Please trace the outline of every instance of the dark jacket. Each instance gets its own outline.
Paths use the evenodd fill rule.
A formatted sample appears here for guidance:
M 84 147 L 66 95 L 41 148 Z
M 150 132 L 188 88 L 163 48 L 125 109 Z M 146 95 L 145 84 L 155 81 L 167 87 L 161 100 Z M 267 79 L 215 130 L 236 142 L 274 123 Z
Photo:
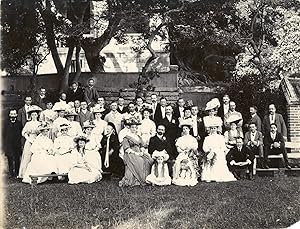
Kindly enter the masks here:
M 275 153 L 273 154 L 279 154 L 283 151 L 285 150 L 285 144 L 284 139 L 282 134 L 277 131 L 274 141 L 271 137 L 271 133 L 269 131 L 264 137 L 264 149 L 268 155 L 271 151 Z M 275 148 L 271 147 L 272 144 L 276 142 L 278 142 L 280 144 L 280 148 Z
M 86 87 L 84 93 L 84 99 L 87 103 L 89 106 L 93 106 L 97 103 L 99 96 L 97 89 L 95 87 L 89 88 L 91 87 Z
M 12 156 L 21 155 L 21 142 L 22 134 L 21 136 L 22 128 L 22 123 L 17 120 L 13 124 L 11 121 L 7 120 L 4 124 L 2 129 L 3 149 L 4 151 L 6 156 Z
M 281 114 L 276 113 L 275 116 L 275 123 L 277 126 L 277 131 L 283 135 L 283 136 L 287 136 L 287 128 L 283 118 Z M 270 130 L 270 120 L 269 115 L 266 115 L 263 120 L 262 133 L 263 131 L 264 136 L 271 131 Z
M 255 156 L 254 155 L 247 147 L 243 146 L 239 152 L 237 146 L 236 146 L 231 149 L 230 150 L 226 156 L 226 159 L 229 164 L 233 159 L 236 162 L 245 162 L 248 158 L 251 161 L 253 161 Z
M 71 89 L 68 89 L 67 93 L 66 94 L 67 98 L 66 99 L 67 102 L 74 102 L 75 100 L 79 100 L 80 102 L 84 101 L 84 93 L 83 89 L 78 87 L 76 91 L 75 92 Z
M 166 150 L 169 155 L 171 156 L 172 153 L 170 149 L 170 142 L 169 142 L 167 137 L 165 136 L 161 139 L 156 135 L 152 137 L 151 136 L 148 147 L 148 152 L 151 156 L 155 150 L 162 151 L 162 150 Z

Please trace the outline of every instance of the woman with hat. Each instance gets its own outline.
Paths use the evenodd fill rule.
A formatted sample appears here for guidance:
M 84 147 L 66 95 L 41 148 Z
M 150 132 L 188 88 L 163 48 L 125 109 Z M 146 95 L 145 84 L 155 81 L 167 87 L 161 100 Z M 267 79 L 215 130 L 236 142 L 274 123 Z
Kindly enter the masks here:
M 60 134 L 59 132 L 59 128 L 60 124 L 68 122 L 67 121 L 66 117 L 65 119 L 66 107 L 67 107 L 66 104 L 56 103 L 55 104 L 52 109 L 57 112 L 57 117 L 54 121 L 53 123 L 52 134 L 53 134 L 52 139 L 55 139 Z
M 208 112 L 208 115 L 204 117 L 203 118 L 204 127 L 206 131 L 206 135 L 209 135 L 210 133 L 209 123 L 212 121 L 213 122 L 218 122 L 222 121 L 221 117 L 218 117 L 217 114 L 218 108 L 220 107 L 220 103 L 218 99 L 217 98 L 213 98 L 213 99 L 209 101 L 206 105 L 205 111 Z M 222 133 L 222 126 L 223 125 L 219 126 L 217 131 L 220 133 Z
M 180 127 L 184 126 L 182 125 L 187 123 L 191 124 L 190 126 L 190 130 L 191 134 L 193 131 L 192 129 L 193 125 L 193 121 L 192 117 L 191 108 L 190 106 L 186 106 L 184 109 L 184 115 L 183 117 L 179 117 L 178 119 L 179 123 L 179 127 Z
M 43 110 L 41 108 L 35 105 L 32 105 L 28 111 L 28 114 L 31 120 L 27 122 L 26 123 L 22 131 L 22 135 L 25 139 L 26 140 L 24 146 L 21 160 L 18 178 L 23 178 L 23 176 L 26 170 L 28 163 L 30 162 L 32 153 L 31 154 L 30 148 L 33 142 L 39 133 L 38 126 L 39 128 L 40 122 L 38 121 L 38 117 L 39 113 Z
M 229 122 L 230 124 L 230 130 L 226 131 L 225 131 L 224 135 L 225 139 L 225 143 L 228 149 L 229 150 L 235 146 L 236 144 L 236 139 L 239 138 L 244 138 L 243 132 L 242 132 L 241 128 L 237 128 L 238 123 L 243 119 L 240 116 L 233 114 L 227 119 L 228 124 Z
M 168 168 L 167 161 L 169 158 L 169 156 L 165 150 L 161 151 L 159 151 L 155 150 L 152 155 L 154 162 L 151 169 L 151 174 L 148 175 L 146 179 L 146 182 L 153 185 L 163 186 L 166 185 L 171 185 L 171 177 L 170 177 Z
M 68 135 L 68 132 L 70 127 L 68 122 L 60 124 L 59 129 L 60 134 L 54 141 L 53 151 L 55 156 L 57 170 L 59 174 L 67 174 L 69 171 L 71 167 L 74 162 L 74 157 L 72 153 L 71 153 L 74 147 L 74 142 L 72 137 Z M 60 180 L 63 177 L 59 177 Z
M 152 137 L 155 136 L 156 132 L 156 126 L 155 122 L 150 119 L 150 116 L 152 112 L 152 110 L 148 108 L 145 108 L 141 110 L 143 119 L 142 118 L 141 125 L 140 124 L 139 127 L 138 132 L 139 132 L 142 139 L 146 146 L 147 145 L 148 147 L 151 136 Z
M 186 120 L 185 122 L 181 122 L 180 126 L 182 130 L 181 137 L 179 137 L 176 141 L 175 145 L 178 153 L 179 154 L 176 159 L 182 154 L 187 155 L 192 163 L 197 177 L 199 177 L 199 173 L 198 156 L 198 143 L 197 139 L 190 134 L 193 123 L 191 120 Z M 174 170 L 179 169 L 174 166 Z
M 119 144 L 118 136 L 116 132 L 116 129 L 113 123 L 109 122 L 107 125 L 102 137 L 100 153 L 102 161 L 102 167 L 103 171 L 110 172 L 118 177 L 122 178 L 124 175 L 124 165 L 123 161 L 119 156 L 120 142 Z
M 94 108 L 92 111 L 94 116 L 93 125 L 94 123 L 95 127 L 92 132 L 92 135 L 93 133 L 100 142 L 102 137 L 102 136 L 104 133 L 105 129 L 107 125 L 107 122 L 102 119 L 103 110 L 99 108 L 95 107 Z
M 49 123 L 51 125 L 56 118 L 57 118 L 57 113 L 51 108 L 53 108 L 53 104 L 51 100 L 46 99 L 45 104 L 46 102 L 46 109 L 41 112 L 40 117 L 40 121 L 44 121 Z
M 83 132 L 88 139 L 89 140 L 86 144 L 85 149 L 91 151 L 96 151 L 98 152 L 101 147 L 100 142 L 101 139 L 98 139 L 96 135 L 94 133 L 93 135 L 93 130 L 95 127 L 95 126 L 92 121 L 88 120 L 84 122 L 83 125 L 82 130 L 83 128 Z
M 75 147 L 72 151 L 72 153 L 75 157 L 75 161 L 70 170 L 68 174 L 69 184 L 87 183 L 91 183 L 96 182 L 102 179 L 102 175 L 101 174 L 102 170 L 101 163 L 101 159 L 100 154 L 96 151 L 91 151 L 86 149 L 86 143 L 90 141 L 89 140 L 86 136 L 82 135 L 75 137 L 74 140 L 76 146 Z
M 146 185 L 146 178 L 150 173 L 151 165 L 153 161 L 149 154 L 145 150 L 145 145 L 140 137 L 137 133 L 138 126 L 139 124 L 136 119 L 132 118 L 128 123 L 130 127 L 130 133 L 124 137 L 122 144 L 125 153 L 123 158 L 125 165 L 125 174 L 123 178 L 119 183 L 119 186 L 127 186 Z
M 77 121 L 75 121 L 75 117 L 79 115 L 76 113 L 74 108 L 72 109 L 67 111 L 65 115 L 65 116 L 69 123 L 69 126 L 68 135 L 73 138 L 79 135 L 82 135 L 82 129 L 79 122 Z
M 33 143 L 30 149 L 32 156 L 30 161 L 26 169 L 22 182 L 27 183 L 31 183 L 31 180 L 30 175 L 38 176 L 39 175 L 44 175 L 54 173 L 52 172 L 57 173 L 54 156 L 53 155 L 53 144 L 52 140 L 48 137 L 48 133 L 50 128 L 49 124 L 45 122 L 42 122 L 39 127 L 39 131 L 41 132 L 36 138 Z M 37 183 L 41 183 L 46 181 L 49 177 L 38 177 Z
M 210 120 L 207 124 L 210 129 L 210 135 L 205 138 L 203 144 L 203 150 L 205 154 L 203 158 L 202 172 L 201 176 L 201 180 L 208 182 L 214 181 L 219 182 L 234 181 L 236 180 L 233 175 L 228 169 L 225 156 L 227 151 L 223 135 L 218 133 L 218 128 L 222 125 L 222 121 L 219 121 L 216 119 Z

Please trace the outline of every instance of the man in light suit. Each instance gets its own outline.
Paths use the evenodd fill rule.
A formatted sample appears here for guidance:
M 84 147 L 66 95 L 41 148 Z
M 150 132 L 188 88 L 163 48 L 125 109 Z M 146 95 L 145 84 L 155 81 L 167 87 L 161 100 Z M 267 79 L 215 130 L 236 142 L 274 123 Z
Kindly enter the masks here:
M 270 125 L 273 123 L 275 123 L 277 127 L 277 131 L 283 135 L 285 142 L 287 139 L 287 128 L 283 118 L 281 114 L 277 113 L 276 112 L 276 108 L 274 104 L 270 104 L 269 107 L 269 114 L 265 116 L 263 120 L 262 133 L 265 135 L 270 132 Z
M 17 120 L 21 122 L 22 126 L 23 128 L 28 120 L 29 122 L 30 117 L 29 117 L 28 113 L 27 113 L 31 106 L 32 102 L 32 97 L 30 96 L 26 96 L 24 101 L 25 103 L 25 105 L 21 108 L 18 110 L 18 115 Z
M 256 125 L 257 131 L 261 132 L 262 130 L 262 124 L 261 119 L 257 114 L 257 107 L 255 106 L 250 106 L 249 110 L 250 114 L 250 118 L 249 119 L 245 125 L 246 130 L 248 131 L 251 123 L 255 123 Z
M 279 132 L 278 131 L 277 125 L 276 123 L 272 123 L 270 126 L 270 131 L 265 134 L 264 139 L 264 166 L 265 168 L 269 168 L 268 163 L 268 155 L 277 155 L 282 154 L 283 156 L 286 168 L 291 169 L 291 167 L 289 164 L 287 154 L 285 147 L 285 141 L 282 134 Z
M 249 124 L 249 130 L 250 131 L 246 132 L 244 140 L 244 145 L 250 149 L 254 154 L 254 155 L 258 155 L 261 157 L 263 157 L 263 136 L 261 132 L 257 130 L 257 127 L 255 122 L 253 122 Z

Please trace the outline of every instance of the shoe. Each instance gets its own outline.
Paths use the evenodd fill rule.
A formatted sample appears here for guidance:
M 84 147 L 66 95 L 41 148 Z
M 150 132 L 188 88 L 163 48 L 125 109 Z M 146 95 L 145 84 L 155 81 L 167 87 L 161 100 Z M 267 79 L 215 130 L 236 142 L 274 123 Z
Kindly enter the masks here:
M 285 167 L 290 170 L 291 169 L 293 168 L 289 165 L 286 165 Z

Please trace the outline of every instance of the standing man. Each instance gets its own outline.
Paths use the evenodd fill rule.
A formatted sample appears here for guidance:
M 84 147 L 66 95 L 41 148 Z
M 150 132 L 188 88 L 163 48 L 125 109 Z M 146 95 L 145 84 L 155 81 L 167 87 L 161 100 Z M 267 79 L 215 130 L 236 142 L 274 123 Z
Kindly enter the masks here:
M 282 134 L 286 142 L 287 138 L 287 128 L 283 118 L 281 114 L 277 113 L 276 112 L 276 108 L 274 104 L 273 103 L 269 105 L 269 114 L 264 117 L 263 122 L 262 133 L 263 131 L 264 136 L 268 133 L 270 132 L 270 125 L 274 123 L 275 123 L 277 127 L 277 131 Z
M 18 118 L 17 116 L 18 121 L 20 121 L 22 125 L 23 128 L 28 120 L 29 121 L 30 118 L 28 114 L 29 109 L 31 108 L 32 100 L 31 96 L 26 96 L 24 101 L 25 103 L 25 105 L 21 108 L 18 110 Z
M 8 160 L 9 174 L 10 177 L 17 177 L 18 173 L 19 173 L 20 161 L 21 151 L 22 153 L 21 144 L 21 136 L 22 126 L 21 122 L 17 120 L 17 111 L 13 109 L 9 111 L 9 118 L 4 124 L 2 131 L 3 149 Z
M 125 102 L 123 97 L 119 97 L 118 100 L 118 106 L 117 111 L 121 114 L 123 114 L 127 112 L 128 111 L 125 106 L 124 104 Z
M 71 88 L 69 88 L 66 95 L 67 95 L 67 100 L 66 98 L 67 103 L 70 102 L 74 102 L 75 100 L 79 100 L 80 102 L 84 100 L 84 93 L 82 89 L 83 88 L 79 88 L 78 82 L 73 82 L 72 81 Z
M 38 96 L 36 96 L 35 104 L 42 108 L 44 111 L 46 108 L 46 99 L 47 101 L 46 89 L 43 87 L 41 87 L 39 92 Z
M 177 119 L 181 117 L 182 119 L 184 115 L 184 108 L 185 102 L 183 98 L 179 98 L 177 101 L 177 103 L 175 107 L 174 108 L 174 117 Z
M 165 97 L 161 97 L 160 102 L 157 106 L 156 111 L 154 115 L 154 122 L 157 124 L 155 125 L 161 124 L 163 119 L 165 118 L 165 114 L 166 110 L 167 102 Z
M 255 123 L 257 130 L 257 131 L 261 132 L 262 128 L 262 124 L 261 119 L 257 114 L 257 107 L 255 106 L 250 106 L 249 110 L 250 114 L 250 118 L 246 124 L 245 125 L 246 130 L 248 131 L 248 130 L 250 123 Z
M 135 108 L 137 112 L 141 113 L 141 111 L 143 107 L 144 102 L 142 98 L 141 97 L 137 97 L 136 100 L 136 102 L 135 107 L 137 108 Z
M 88 80 L 88 85 L 85 89 L 84 95 L 84 99 L 87 103 L 89 107 L 93 107 L 97 101 L 99 97 L 99 95 L 96 88 L 94 86 L 95 82 L 92 78 Z
M 234 101 L 230 101 L 229 104 L 229 110 L 224 116 L 224 125 L 227 130 L 231 129 L 230 128 L 230 122 L 228 121 L 229 117 L 231 117 L 233 115 L 239 117 L 240 117 L 240 121 L 237 124 L 237 128 L 241 130 L 242 130 L 242 126 L 243 122 L 242 114 L 240 112 L 236 111 L 236 105 Z
M 225 94 L 222 99 L 222 103 L 218 111 L 218 114 L 216 114 L 224 120 L 225 113 L 226 114 L 227 114 L 229 110 L 229 108 L 230 98 L 228 94 Z
M 155 120 L 155 118 L 157 111 L 158 104 L 157 100 L 157 96 L 156 94 L 152 94 L 151 97 L 151 107 L 153 112 L 152 115 L 152 119 Z

